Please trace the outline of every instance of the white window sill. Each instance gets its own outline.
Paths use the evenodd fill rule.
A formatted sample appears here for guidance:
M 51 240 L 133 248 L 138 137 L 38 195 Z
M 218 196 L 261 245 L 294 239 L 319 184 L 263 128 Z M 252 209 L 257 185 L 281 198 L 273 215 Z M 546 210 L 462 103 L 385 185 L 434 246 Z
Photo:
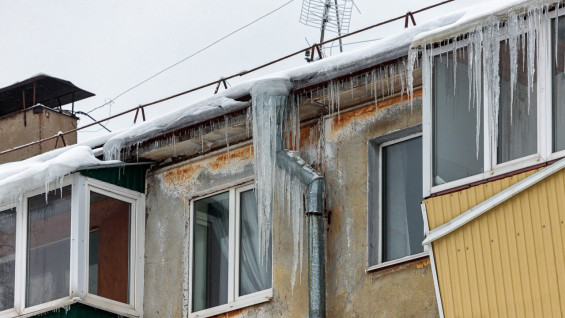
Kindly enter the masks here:
M 208 317 L 225 313 L 235 310 L 255 305 L 262 303 L 268 302 L 272 299 L 273 295 L 272 289 L 261 291 L 256 293 L 240 297 L 234 302 L 188 314 L 190 318 L 201 318 Z
M 368 267 L 366 270 L 367 273 L 373 272 L 382 269 L 399 265 L 415 260 L 427 257 L 429 256 L 429 253 L 426 251 L 424 252 L 412 255 L 406 256 L 402 258 L 397 259 L 385 262 L 375 265 Z

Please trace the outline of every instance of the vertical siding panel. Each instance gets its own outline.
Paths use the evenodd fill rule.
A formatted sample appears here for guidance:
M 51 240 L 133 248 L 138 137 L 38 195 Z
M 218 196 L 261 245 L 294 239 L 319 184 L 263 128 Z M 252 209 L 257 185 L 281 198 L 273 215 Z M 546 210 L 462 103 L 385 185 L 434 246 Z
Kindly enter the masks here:
M 518 311 L 520 317 L 534 317 L 533 309 L 531 299 L 531 293 L 530 276 L 528 270 L 528 260 L 529 256 L 526 246 L 522 212 L 520 198 L 516 198 L 510 201 L 510 208 L 513 214 L 512 220 L 513 228 L 512 232 L 508 235 L 512 235 L 514 239 L 509 242 L 514 243 L 513 247 L 511 250 L 511 262 L 517 265 L 517 271 L 514 276 L 518 281 L 517 285 L 521 289 L 518 291 L 516 299 Z M 509 180 L 512 185 L 518 180 L 512 176 Z M 523 310 L 520 312 L 519 308 Z
M 530 212 L 532 219 L 532 224 L 534 232 L 534 243 L 536 251 L 536 262 L 538 265 L 538 278 L 540 282 L 540 296 L 544 313 L 544 317 L 549 317 L 552 310 L 552 303 L 549 288 L 550 284 L 548 274 L 548 270 L 546 262 L 546 255 L 544 245 L 544 236 L 539 206 L 541 204 L 537 189 L 539 188 L 539 183 L 537 186 L 527 190 L 530 198 Z
M 448 258 L 450 265 L 450 270 L 452 275 L 450 280 L 451 282 L 451 288 L 454 302 L 453 303 L 454 317 L 459 317 L 459 313 L 461 312 L 462 304 L 461 302 L 462 298 L 462 292 L 460 282 L 460 278 L 463 274 L 460 270 L 460 266 L 458 266 L 456 252 L 456 246 L 454 238 L 446 238 L 447 248 L 447 252 Z M 450 219 L 451 213 L 450 198 L 449 194 L 441 197 L 441 202 L 445 219 Z
M 461 305 L 459 312 L 461 317 L 468 316 L 472 312 L 470 288 L 468 280 L 469 272 L 467 268 L 467 260 L 465 254 L 465 244 L 463 234 L 465 230 L 464 228 L 460 228 L 453 233 L 454 238 L 455 248 L 451 253 L 454 253 L 457 261 L 457 266 L 460 271 L 459 280 L 459 284 L 461 291 Z M 460 193 L 454 193 L 449 195 L 448 201 L 451 205 L 451 219 L 461 213 L 462 209 L 460 202 Z
M 480 297 L 477 302 L 476 298 L 480 293 L 478 287 L 476 274 L 477 274 L 475 262 L 475 258 L 473 254 L 473 244 L 472 240 L 473 236 L 472 231 L 472 226 L 470 223 L 469 226 L 464 227 L 461 229 L 463 238 L 463 245 L 461 248 L 461 254 L 465 255 L 466 265 L 466 270 L 468 282 L 469 298 L 465 299 L 465 301 L 470 309 L 468 312 L 474 317 L 480 317 L 481 315 L 480 309 L 481 307 Z M 470 191 L 461 191 L 458 193 L 461 212 L 465 211 L 472 207 L 469 202 L 468 193 Z
M 493 283 L 494 281 L 493 263 L 491 254 L 487 216 L 483 215 L 477 219 L 480 223 L 480 248 L 483 252 L 483 264 L 480 264 L 480 271 L 483 273 L 486 280 L 486 292 L 488 300 L 488 313 L 486 316 L 494 317 L 498 316 L 496 309 L 496 302 L 497 296 L 495 287 Z M 477 198 L 479 202 L 483 202 L 486 198 L 485 185 L 481 185 L 476 187 Z
M 504 292 L 507 297 L 507 306 L 506 308 L 508 316 L 512 317 L 516 317 L 516 302 L 514 293 L 519 292 L 513 285 L 514 280 L 512 275 L 514 267 L 510 260 L 509 247 L 510 233 L 508 228 L 511 228 L 510 224 L 512 217 L 512 212 L 510 202 L 506 201 L 498 207 L 498 211 L 494 214 L 498 231 L 499 251 L 499 256 L 501 260 L 502 270 L 503 275 L 497 279 L 503 279 Z M 509 179 L 502 179 L 493 184 L 495 192 L 499 192 L 508 187 L 509 183 Z
M 478 293 L 479 305 L 477 306 L 480 310 L 479 317 L 487 317 L 489 310 L 489 297 L 487 290 L 486 276 L 484 273 L 484 260 L 483 253 L 484 249 L 482 248 L 481 243 L 480 220 L 478 219 L 472 221 L 470 225 L 472 232 L 473 239 L 472 246 L 473 254 L 475 258 L 475 270 L 478 283 L 479 292 Z M 468 190 L 469 195 L 468 198 L 470 206 L 474 206 L 480 202 L 477 198 L 477 194 L 476 194 L 478 187 L 476 187 Z
M 450 279 L 442 279 L 439 277 L 451 277 L 452 273 L 451 275 L 449 260 L 445 255 L 447 255 L 447 240 L 442 238 L 432 243 L 433 245 L 440 289 L 440 293 L 442 298 L 442 303 L 445 317 L 454 317 L 454 302 Z M 439 258 L 438 255 L 443 255 Z
M 539 213 L 542 226 L 541 230 L 543 239 L 543 246 L 545 254 L 545 259 L 540 259 L 541 262 L 545 262 L 546 266 L 546 271 L 548 279 L 548 288 L 546 289 L 549 294 L 549 298 L 551 302 L 551 312 L 553 317 L 560 317 L 559 291 L 555 260 L 555 255 L 553 245 L 550 214 L 551 209 L 555 208 L 552 203 L 550 205 L 549 201 L 554 201 L 554 197 L 550 200 L 548 197 L 548 193 L 547 185 L 549 180 L 546 179 L 532 189 L 536 191 L 539 199 L 538 213 Z
M 529 272 L 530 282 L 532 286 L 532 296 L 531 301 L 534 306 L 534 317 L 543 317 L 543 308 L 542 301 L 539 296 L 540 294 L 540 282 L 538 277 L 537 258 L 537 252 L 535 246 L 534 233 L 532 221 L 532 215 L 530 207 L 530 197 L 527 191 L 518 196 L 520 204 L 521 213 L 523 217 L 524 231 L 524 239 L 526 244 L 527 260 Z
M 565 189 L 563 179 L 565 173 L 561 172 L 551 178 L 552 183 L 551 183 L 550 188 L 554 190 L 547 195 L 550 197 L 556 198 L 555 202 L 556 206 L 555 208 L 551 210 L 552 214 L 552 227 L 553 239 L 555 244 L 554 248 L 556 257 L 555 261 L 555 265 L 557 269 L 559 291 L 560 297 L 561 315 L 565 317 L 565 255 L 564 251 L 565 243 L 565 206 L 564 197 Z
M 450 277 L 454 275 L 452 267 L 447 256 L 448 255 L 447 242 L 447 239 L 440 239 L 433 243 L 434 250 L 434 254 L 437 255 L 436 260 L 438 275 L 440 277 L 445 277 L 449 278 L 440 280 L 440 291 L 443 306 L 446 317 L 454 317 L 454 305 L 455 301 L 452 289 L 452 285 Z M 441 198 L 435 198 L 434 203 L 435 209 L 433 214 L 435 219 L 439 222 L 443 219 L 443 215 L 444 211 Z M 442 223 L 436 223 L 437 226 Z
M 506 317 L 507 313 L 506 309 L 507 305 L 506 299 L 504 291 L 504 287 L 500 279 L 503 276 L 499 250 L 500 248 L 500 243 L 498 239 L 498 231 L 496 221 L 496 216 L 492 213 L 487 213 L 482 217 L 486 217 L 487 221 L 488 237 L 489 242 L 487 244 L 491 254 L 491 262 L 490 266 L 493 268 L 494 274 L 492 282 L 493 288 L 495 292 L 497 304 L 493 305 L 494 310 L 491 314 L 491 316 L 502 317 Z M 494 195 L 494 188 L 492 183 L 484 185 L 486 197 L 489 198 Z

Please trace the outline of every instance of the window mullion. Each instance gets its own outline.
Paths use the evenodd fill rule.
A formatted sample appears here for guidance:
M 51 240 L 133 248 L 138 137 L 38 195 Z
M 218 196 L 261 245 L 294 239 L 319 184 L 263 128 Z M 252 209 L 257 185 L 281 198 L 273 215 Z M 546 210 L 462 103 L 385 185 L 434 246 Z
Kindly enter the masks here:
M 427 62 L 422 63 L 423 85 L 422 89 L 423 91 L 422 119 L 423 145 L 423 183 L 423 197 L 428 197 L 431 193 L 433 174 L 433 167 L 432 160 L 433 146 L 432 141 L 433 131 L 432 120 L 433 116 L 432 111 L 432 88 L 433 82 L 432 73 L 433 67 Z M 433 56 L 431 60 L 433 61 Z
M 483 170 L 484 174 L 492 174 L 493 166 L 497 163 L 496 154 L 496 141 L 493 145 L 493 138 L 491 138 L 491 131 L 494 131 L 494 123 L 490 119 L 489 113 L 492 106 L 492 102 L 489 98 L 489 94 L 488 77 L 492 75 L 485 72 L 483 72 L 483 79 L 482 77 L 483 85 L 482 93 L 483 95 L 483 101 L 482 105 L 483 109 L 483 122 L 482 126 L 483 132 L 483 153 L 484 165 Z M 485 70 L 485 65 L 482 65 L 482 70 Z M 482 58 L 483 64 L 487 60 Z
M 235 301 L 235 281 L 236 277 L 235 268 L 235 230 L 236 210 L 235 189 L 231 189 L 229 192 L 229 241 L 228 264 L 228 303 Z
M 88 227 L 87 211 L 86 189 L 84 177 L 77 173 L 73 175 L 71 211 L 71 243 L 70 285 L 70 292 L 73 297 L 79 297 L 83 298 L 86 294 L 87 288 L 86 284 L 87 280 L 86 273 L 87 255 L 88 237 L 85 233 L 85 228 Z
M 553 61 L 552 56 L 551 26 L 552 20 L 548 19 L 541 29 L 542 34 L 539 38 L 538 47 L 537 69 L 538 83 L 538 133 L 538 153 L 543 161 L 548 160 L 552 152 L 552 133 L 553 129 L 552 116 L 552 65 Z
M 383 231 L 383 192 L 382 194 L 383 186 L 383 182 L 382 174 L 383 176 L 382 161 L 382 144 L 378 150 L 379 170 L 378 179 L 378 191 L 377 189 L 378 197 L 378 215 L 379 219 L 378 228 L 379 233 L 378 248 L 378 262 L 379 264 L 383 262 L 383 256 L 382 258 L 383 250 L 383 242 L 384 238 Z
M 241 238 L 241 228 L 240 224 L 241 220 L 241 213 L 240 209 L 241 205 L 240 200 L 240 192 L 238 189 L 235 193 L 235 210 L 234 208 L 235 214 L 235 245 L 234 250 L 235 254 L 234 271 L 234 296 L 237 301 L 239 296 L 240 284 L 240 267 L 239 269 L 241 255 L 240 254 L 241 246 L 240 248 Z
M 15 274 L 14 299 L 14 307 L 19 314 L 24 310 L 25 302 L 25 291 L 26 255 L 27 233 L 26 229 L 27 219 L 27 204 L 24 197 L 20 195 L 19 201 L 16 207 L 16 229 Z

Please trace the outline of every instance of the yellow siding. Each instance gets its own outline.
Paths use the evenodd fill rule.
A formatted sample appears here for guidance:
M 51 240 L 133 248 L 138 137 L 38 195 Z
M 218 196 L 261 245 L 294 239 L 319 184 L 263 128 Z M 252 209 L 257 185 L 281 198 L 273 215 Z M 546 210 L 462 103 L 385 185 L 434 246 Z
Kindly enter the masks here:
M 448 235 L 433 242 L 433 247 L 445 317 L 565 317 L 565 171 L 561 171 L 535 185 Z M 430 228 L 434 228 L 445 223 L 479 203 L 535 172 L 531 171 L 457 192 L 425 200 Z

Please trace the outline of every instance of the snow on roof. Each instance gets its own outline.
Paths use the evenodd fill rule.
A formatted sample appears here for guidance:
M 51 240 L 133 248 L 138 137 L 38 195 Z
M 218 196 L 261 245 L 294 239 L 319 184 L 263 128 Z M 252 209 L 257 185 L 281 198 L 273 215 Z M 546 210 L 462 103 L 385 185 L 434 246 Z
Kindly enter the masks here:
M 451 24 L 458 20 L 463 13 L 456 13 L 404 30 L 395 35 L 382 39 L 367 47 L 354 51 L 327 58 L 298 67 L 248 81 L 234 86 L 213 96 L 150 121 L 145 122 L 110 138 L 104 145 L 104 153 L 106 158 L 118 159 L 121 149 L 133 146 L 152 138 L 176 129 L 200 123 L 249 106 L 250 102 L 242 102 L 234 100 L 240 97 L 249 95 L 255 84 L 266 79 L 280 79 L 284 81 L 290 81 L 295 87 L 315 84 L 398 58 L 407 55 L 409 47 L 413 40 L 418 34 Z
M 92 150 L 89 146 L 81 145 L 76 145 L 58 149 L 24 160 L 16 162 L 12 162 L 0 165 L 0 205 L 6 203 L 15 201 L 18 197 L 22 193 L 36 189 L 58 181 L 66 175 L 73 173 L 83 167 L 102 166 L 119 163 L 118 161 L 102 161 L 97 159 L 94 155 Z
M 478 5 L 463 9 L 455 13 L 459 15 L 459 19 L 450 23 L 419 34 L 414 39 L 411 47 L 417 47 L 431 43 L 435 43 L 462 35 L 472 31 L 479 27 L 494 23 L 496 21 L 504 20 L 511 14 L 520 14 L 525 13 L 536 8 L 540 8 L 544 6 L 552 5 L 559 2 L 555 0 L 497 0 L 482 3 Z

